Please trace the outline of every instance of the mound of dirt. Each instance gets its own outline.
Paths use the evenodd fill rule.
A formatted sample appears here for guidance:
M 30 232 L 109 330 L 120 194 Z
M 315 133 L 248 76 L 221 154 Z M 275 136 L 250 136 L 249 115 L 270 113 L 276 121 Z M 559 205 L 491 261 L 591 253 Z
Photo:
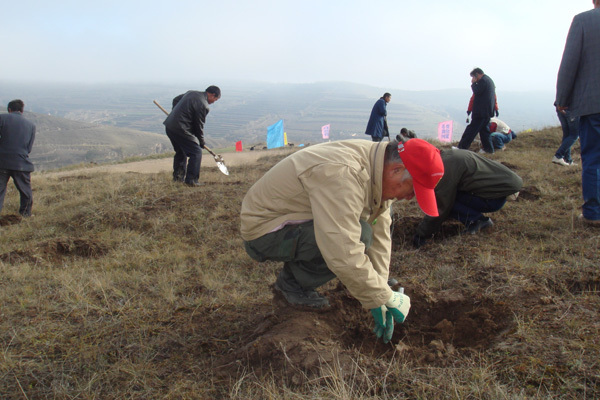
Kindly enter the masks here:
M 358 353 L 374 355 L 369 360 L 361 359 L 361 364 L 369 363 L 369 371 L 376 371 L 386 368 L 386 363 L 393 361 L 393 355 L 402 352 L 416 361 L 446 365 L 457 352 L 476 350 L 490 346 L 511 324 L 508 312 L 504 304 L 491 304 L 474 300 L 474 296 L 457 292 L 441 292 L 434 296 L 419 288 L 409 294 L 414 305 L 405 323 L 396 325 L 393 339 L 388 345 L 375 338 L 372 316 L 340 285 L 325 293 L 329 299 L 331 306 L 324 310 L 303 309 L 290 306 L 279 293 L 274 292 L 274 313 L 257 317 L 257 328 L 242 341 L 245 345 L 224 356 L 216 361 L 216 375 L 222 378 L 239 376 L 242 370 L 245 374 L 249 370 L 258 375 L 263 375 L 272 371 L 282 372 L 288 383 L 296 385 L 318 376 L 327 376 L 334 371 L 342 376 L 355 372 Z

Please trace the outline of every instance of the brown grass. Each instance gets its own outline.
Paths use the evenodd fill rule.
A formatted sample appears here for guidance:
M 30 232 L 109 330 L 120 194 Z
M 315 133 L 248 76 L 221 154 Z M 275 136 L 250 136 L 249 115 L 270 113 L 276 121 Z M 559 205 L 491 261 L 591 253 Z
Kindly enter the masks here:
M 406 323 L 397 327 L 392 344 L 384 345 L 373 338 L 371 316 L 334 281 L 323 288 L 333 305 L 331 311 L 321 313 L 287 308 L 269 289 L 280 266 L 276 263 L 257 264 L 245 254 L 239 234 L 239 211 L 242 198 L 250 186 L 280 158 L 261 159 L 253 168 L 232 166 L 229 178 L 213 168 L 204 168 L 201 178 L 207 185 L 196 189 L 172 183 L 169 174 L 95 174 L 82 171 L 61 178 L 34 174 L 34 217 L 22 220 L 10 213 L 18 208 L 18 193 L 10 188 L 0 224 L 0 397 L 11 399 L 152 399 L 156 398 L 311 399 L 481 398 L 494 399 L 564 398 L 591 399 L 600 397 L 600 269 L 600 231 L 581 226 L 576 219 L 581 202 L 580 167 L 562 167 L 549 163 L 561 136 L 557 127 L 520 135 L 506 150 L 491 157 L 513 168 L 526 183 L 520 198 L 492 216 L 496 226 L 481 235 L 463 236 L 459 224 L 449 221 L 431 243 L 416 251 L 410 245 L 412 234 L 422 215 L 414 203 L 396 203 L 391 274 L 401 280 L 414 304 Z

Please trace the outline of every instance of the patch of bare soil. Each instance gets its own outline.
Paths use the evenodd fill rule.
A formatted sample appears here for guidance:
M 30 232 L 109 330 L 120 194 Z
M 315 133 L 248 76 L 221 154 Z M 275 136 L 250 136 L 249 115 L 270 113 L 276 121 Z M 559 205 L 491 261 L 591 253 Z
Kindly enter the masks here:
M 16 250 L 0 254 L 0 261 L 7 263 L 14 264 L 26 263 L 35 264 L 44 260 L 51 261 L 56 261 L 66 256 L 75 256 L 85 258 L 97 258 L 106 254 L 108 250 L 104 244 L 88 239 L 78 239 L 64 238 L 42 243 L 32 249 L 24 250 Z
M 394 218 L 394 228 L 392 232 L 392 237 L 393 249 L 396 250 L 403 248 L 412 248 L 412 239 L 416 232 L 416 228 L 423 219 L 420 217 L 401 216 L 403 217 Z M 444 240 L 461 234 L 465 228 L 460 222 L 452 219 L 449 219 L 443 223 L 439 231 L 435 233 L 433 240 Z
M 541 193 L 539 189 L 537 187 L 533 186 L 526 186 L 528 187 L 523 187 L 519 194 L 518 200 L 536 201 L 540 199 L 541 197 Z
M 49 243 L 48 242 L 47 247 L 50 251 L 55 251 L 59 255 L 74 255 L 82 257 L 90 258 L 102 256 L 106 253 L 106 249 L 102 245 L 91 240 L 81 239 L 68 239 L 60 240 L 60 239 L 55 242 Z
M 227 378 L 239 376 L 241 372 L 250 370 L 259 376 L 277 370 L 288 383 L 297 385 L 309 379 L 325 375 L 324 371 L 337 371 L 342 374 L 352 374 L 355 370 L 357 353 L 374 355 L 368 359 L 361 358 L 361 365 L 368 363 L 371 371 L 378 371 L 400 351 L 417 361 L 445 365 L 459 352 L 476 351 L 488 347 L 497 340 L 499 335 L 511 328 L 512 323 L 505 305 L 477 301 L 473 295 L 457 292 L 442 292 L 435 296 L 417 287 L 414 293 L 409 293 L 415 305 L 404 324 L 397 324 L 391 344 L 385 344 L 374 337 L 372 316 L 339 284 L 336 288 L 325 292 L 332 306 L 325 310 L 300 309 L 289 305 L 278 293 L 274 292 L 274 312 L 256 317 L 256 329 L 241 340 L 245 345 L 230 353 L 218 358 L 215 364 L 217 376 Z
M 17 224 L 21 222 L 22 218 L 20 215 L 8 214 L 0 217 L 0 226 L 8 226 L 12 225 Z
M 15 250 L 7 253 L 0 254 L 0 261 L 9 264 L 18 264 L 25 263 L 36 264 L 37 258 L 30 252 L 25 251 L 21 250 Z

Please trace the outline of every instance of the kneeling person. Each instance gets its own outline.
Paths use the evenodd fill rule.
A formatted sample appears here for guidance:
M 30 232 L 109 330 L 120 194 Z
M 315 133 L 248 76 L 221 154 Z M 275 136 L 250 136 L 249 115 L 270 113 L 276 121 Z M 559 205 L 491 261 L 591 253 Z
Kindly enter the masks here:
M 241 233 L 247 253 L 254 259 L 261 262 L 267 260 L 282 261 L 284 265 L 274 285 L 275 289 L 281 292 L 289 303 L 320 308 L 328 305 L 328 301 L 314 290 L 335 277 L 339 278 L 353 296 L 367 309 L 371 309 L 376 322 L 375 333 L 387 342 L 391 339 L 394 321 L 403 322 L 410 308 L 410 299 L 406 295 L 392 290 L 388 284 L 389 266 L 391 257 L 390 216 L 390 205 L 396 200 L 416 198 L 423 211 L 430 215 L 438 215 L 433 189 L 443 174 L 443 168 L 438 149 L 423 140 L 413 139 L 404 144 L 349 140 L 320 144 L 294 153 L 277 164 L 252 186 L 243 200 L 241 211 Z
M 443 222 L 450 217 L 458 220 L 465 225 L 465 233 L 474 234 L 493 225 L 492 219 L 482 214 L 500 210 L 504 205 L 508 196 L 518 193 L 522 186 L 522 179 L 507 167 L 495 161 L 466 150 L 454 149 L 441 151 L 441 156 L 445 172 L 443 177 L 435 189 L 435 194 L 439 213 L 438 217 L 425 216 L 417 228 L 413 241 L 413 245 L 418 248 L 426 242 L 433 234 L 439 230 Z

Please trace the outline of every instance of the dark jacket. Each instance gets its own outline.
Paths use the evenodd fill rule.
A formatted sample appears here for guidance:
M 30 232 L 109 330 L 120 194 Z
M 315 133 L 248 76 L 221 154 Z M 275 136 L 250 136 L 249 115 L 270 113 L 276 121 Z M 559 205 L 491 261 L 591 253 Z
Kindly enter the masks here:
M 494 114 L 494 110 L 496 102 L 495 85 L 492 79 L 488 75 L 483 75 L 479 80 L 471 85 L 474 97 L 473 99 L 472 118 L 491 118 Z
M 167 134 L 173 134 L 186 137 L 202 146 L 204 145 L 204 138 L 203 129 L 207 114 L 209 113 L 209 107 L 206 92 L 193 91 L 191 90 L 173 99 L 174 108 L 163 123 L 166 128 Z
M 385 136 L 389 136 L 389 133 L 387 133 L 387 124 L 386 120 L 387 112 L 387 104 L 383 98 L 380 98 L 374 105 L 371 113 L 365 133 L 366 134 L 377 138 L 381 138 Z
M 417 228 L 416 234 L 422 237 L 429 237 L 438 230 L 443 222 L 449 217 L 455 202 L 457 192 L 462 191 L 486 199 L 493 199 L 505 197 L 520 191 L 523 183 L 521 178 L 504 165 L 467 150 L 441 150 L 441 156 L 444 166 L 444 174 L 435 189 L 439 217 L 432 217 L 426 216 Z
M 0 169 L 34 172 L 34 166 L 29 157 L 29 153 L 31 152 L 35 138 L 36 128 L 32 122 L 24 118 L 21 112 L 11 112 L 10 114 L 0 114 Z
M 557 79 L 556 105 L 568 107 L 572 115 L 576 117 L 600 113 L 600 8 L 596 8 L 589 11 L 576 15 L 573 20 L 569 31 Z

